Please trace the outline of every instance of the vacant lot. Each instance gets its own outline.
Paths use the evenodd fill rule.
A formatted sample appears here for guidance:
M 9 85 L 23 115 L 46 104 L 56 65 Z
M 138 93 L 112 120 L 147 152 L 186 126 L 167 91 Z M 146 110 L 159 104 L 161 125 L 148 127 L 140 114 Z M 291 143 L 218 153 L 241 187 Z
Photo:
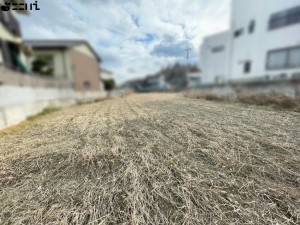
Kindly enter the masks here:
M 267 108 L 193 100 L 171 94 L 152 94 L 150 95 L 133 95 L 123 98 L 69 108 L 39 118 L 15 134 L 0 137 L 0 224 L 240 224 L 300 224 L 300 113 L 276 111 Z

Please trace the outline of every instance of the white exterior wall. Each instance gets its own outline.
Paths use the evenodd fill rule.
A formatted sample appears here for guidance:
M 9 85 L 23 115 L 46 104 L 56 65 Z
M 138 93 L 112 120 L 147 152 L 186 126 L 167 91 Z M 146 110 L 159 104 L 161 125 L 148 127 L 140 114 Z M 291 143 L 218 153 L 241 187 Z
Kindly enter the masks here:
M 106 70 L 100 70 L 100 78 L 103 80 L 108 80 L 113 79 L 113 74 L 105 71 Z
M 245 5 L 244 0 L 233 0 L 232 7 L 231 30 L 231 44 L 232 46 L 230 72 L 230 80 L 250 80 L 259 77 L 263 77 L 267 75 L 273 78 L 283 73 L 285 73 L 290 76 L 294 73 L 300 70 L 300 68 L 296 69 L 288 69 L 272 71 L 268 71 L 266 68 L 268 51 L 291 47 L 300 46 L 300 23 L 273 30 L 269 30 L 268 26 L 270 17 L 274 13 L 282 11 L 296 6 L 300 6 L 300 0 L 252 0 L 250 4 Z M 244 61 L 251 60 L 251 72 L 247 74 L 244 73 Z M 248 27 L 251 20 L 255 20 L 255 28 L 254 33 L 249 34 Z M 237 38 L 234 38 L 234 32 L 240 28 L 244 29 L 243 35 Z
M 245 0 L 232 0 L 232 8 L 230 26 L 230 31 L 218 34 L 205 38 L 201 49 L 200 64 L 203 74 L 202 83 L 203 85 L 215 83 L 215 77 L 219 74 L 224 74 L 226 78 L 225 81 L 241 81 L 254 80 L 258 78 L 264 78 L 267 76 L 272 79 L 276 78 L 282 74 L 286 74 L 289 78 L 295 73 L 300 73 L 300 68 L 293 69 L 271 70 L 267 70 L 267 56 L 269 51 L 285 48 L 300 46 L 300 23 L 272 30 L 269 30 L 269 21 L 272 14 L 292 8 L 300 5 L 300 0 L 253 0 L 246 4 Z M 226 51 L 218 54 L 210 52 L 210 48 L 224 43 L 227 45 Z M 251 60 L 251 71 L 248 73 L 244 73 L 244 63 Z M 248 30 L 249 24 L 253 19 L 255 22 L 255 29 L 251 35 Z M 243 33 L 240 37 L 234 38 L 234 31 L 243 28 Z
M 217 79 L 219 83 L 226 82 L 228 78 L 229 62 L 229 51 L 230 53 L 229 42 L 230 32 L 227 31 L 205 38 L 203 44 L 201 48 L 200 65 L 201 70 L 202 68 L 202 84 L 212 84 L 216 82 Z M 223 46 L 225 48 L 221 51 L 217 52 L 213 52 L 213 48 L 219 47 Z
M 158 85 L 160 90 L 162 90 L 168 87 L 167 86 L 165 79 L 165 76 L 161 75 L 158 77 Z

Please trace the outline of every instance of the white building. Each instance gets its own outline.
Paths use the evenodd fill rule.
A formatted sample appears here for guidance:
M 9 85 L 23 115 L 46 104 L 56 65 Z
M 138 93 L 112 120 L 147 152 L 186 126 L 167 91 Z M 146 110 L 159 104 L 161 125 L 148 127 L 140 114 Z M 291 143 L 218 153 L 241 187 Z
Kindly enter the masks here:
M 103 80 L 112 80 L 114 79 L 113 74 L 114 73 L 110 71 L 105 69 L 101 68 L 100 78 Z
M 230 37 L 231 33 L 228 31 L 224 31 L 226 32 L 219 33 L 215 35 L 205 38 L 201 50 L 201 63 L 200 67 L 202 71 L 202 79 L 201 84 L 215 84 L 224 83 L 228 79 L 229 69 L 229 62 L 230 46 L 229 48 L 230 41 Z
M 148 76 L 144 81 L 144 83 L 142 87 L 142 91 L 166 91 L 170 88 L 166 81 L 166 79 L 164 75 L 162 74 L 158 74 L 160 75 Z
M 253 0 L 247 4 L 242 0 L 232 0 L 232 7 L 230 27 L 229 31 L 205 38 L 201 50 L 201 66 L 203 78 L 202 84 L 213 84 L 231 81 L 245 81 L 290 78 L 300 73 L 300 0 Z
M 105 87 L 105 82 L 109 81 L 114 80 L 114 77 L 113 72 L 110 71 L 103 68 L 101 68 L 100 71 L 100 85 L 103 89 L 104 91 Z
M 191 72 L 187 73 L 188 88 L 196 88 L 200 86 L 201 84 L 201 73 L 199 72 Z

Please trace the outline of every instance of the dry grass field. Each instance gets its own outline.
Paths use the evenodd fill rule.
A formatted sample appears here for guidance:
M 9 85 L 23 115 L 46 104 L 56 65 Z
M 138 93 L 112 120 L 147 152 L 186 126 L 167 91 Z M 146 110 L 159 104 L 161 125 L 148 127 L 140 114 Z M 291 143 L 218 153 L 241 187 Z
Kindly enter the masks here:
M 147 94 L 135 95 L 64 109 L 36 119 L 24 128 L 12 134 L 0 137 L 0 224 L 72 224 L 76 225 L 99 224 L 196 224 L 211 224 L 215 225 L 230 224 L 300 224 L 300 113 L 294 112 L 273 110 L 269 108 L 212 102 L 185 98 L 179 94 Z

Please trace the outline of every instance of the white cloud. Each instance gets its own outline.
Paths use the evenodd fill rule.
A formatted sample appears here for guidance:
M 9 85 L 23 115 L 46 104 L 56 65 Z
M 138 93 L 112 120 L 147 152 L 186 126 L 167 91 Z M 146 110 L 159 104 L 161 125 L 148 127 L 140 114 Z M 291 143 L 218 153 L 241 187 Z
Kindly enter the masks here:
M 44 38 L 52 39 L 83 38 L 91 42 L 103 60 L 103 67 L 114 71 L 118 82 L 152 73 L 160 69 L 160 66 L 165 66 L 176 61 L 184 61 L 185 54 L 184 49 L 185 43 L 188 43 L 194 50 L 191 56 L 197 62 L 197 52 L 204 36 L 226 29 L 229 24 L 229 16 L 230 0 L 213 0 L 209 1 L 205 0 L 178 0 L 174 1 L 166 0 L 134 0 L 130 1 L 116 0 L 54 0 L 48 1 L 44 0 L 39 0 L 40 11 L 33 11 L 27 16 L 21 16 L 21 21 L 23 33 L 25 38 L 43 39 Z M 156 51 L 162 54 L 152 54 Z

